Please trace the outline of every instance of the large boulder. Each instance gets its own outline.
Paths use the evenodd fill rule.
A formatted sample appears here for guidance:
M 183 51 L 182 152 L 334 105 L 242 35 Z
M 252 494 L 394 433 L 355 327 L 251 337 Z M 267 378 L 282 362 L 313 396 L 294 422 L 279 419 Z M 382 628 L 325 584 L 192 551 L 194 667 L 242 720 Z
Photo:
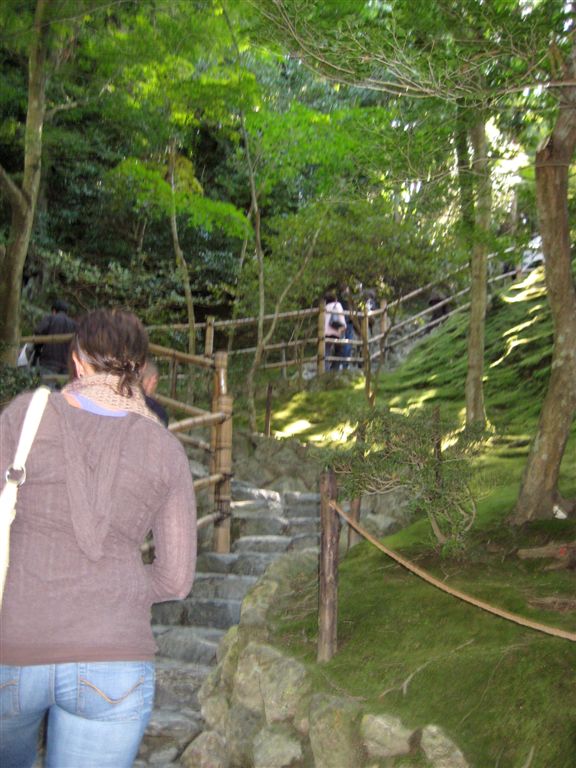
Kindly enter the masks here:
M 367 714 L 362 717 L 360 731 L 365 748 L 370 758 L 387 758 L 405 755 L 411 753 L 415 732 L 405 727 L 399 718 L 389 715 L 377 715 Z
M 422 729 L 421 744 L 421 748 L 433 768 L 469 768 L 467 761 L 461 751 L 439 726 L 435 725 L 428 725 Z
M 358 723 L 360 711 L 357 705 L 347 699 L 327 694 L 321 693 L 313 696 L 310 703 L 309 718 L 310 725 L 309 736 L 316 768 L 358 768 L 364 764 L 364 753 L 359 737 Z
M 229 768 L 230 764 L 226 744 L 224 738 L 219 734 L 210 731 L 206 731 L 201 734 L 189 745 L 180 758 L 180 765 L 184 768 Z
M 302 765 L 303 752 L 301 742 L 288 731 L 282 730 L 277 727 L 267 727 L 258 733 L 254 741 L 254 768 L 298 768 Z

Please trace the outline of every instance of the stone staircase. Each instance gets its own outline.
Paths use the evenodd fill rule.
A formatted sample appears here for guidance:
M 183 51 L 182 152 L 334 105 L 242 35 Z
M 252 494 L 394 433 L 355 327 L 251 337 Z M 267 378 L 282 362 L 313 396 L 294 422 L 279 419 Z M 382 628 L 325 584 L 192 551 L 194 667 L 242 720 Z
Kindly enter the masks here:
M 196 579 L 191 593 L 186 600 L 155 605 L 153 611 L 153 627 L 158 646 L 156 700 L 155 708 L 134 768 L 167 768 L 179 765 L 179 756 L 188 744 L 202 731 L 203 723 L 197 696 L 199 688 L 215 663 L 218 643 L 228 628 L 239 623 L 242 599 L 272 561 L 287 551 L 319 546 L 319 495 L 310 493 L 284 493 L 254 488 L 244 483 L 232 482 L 232 545 L 230 554 L 217 554 L 209 551 L 199 552 Z

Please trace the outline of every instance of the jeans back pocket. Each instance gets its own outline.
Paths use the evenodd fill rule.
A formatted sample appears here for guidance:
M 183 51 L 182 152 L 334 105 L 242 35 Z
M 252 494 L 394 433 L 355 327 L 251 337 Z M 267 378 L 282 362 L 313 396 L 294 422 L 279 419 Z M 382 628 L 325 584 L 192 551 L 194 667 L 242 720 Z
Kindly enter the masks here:
M 154 666 L 147 662 L 95 662 L 78 664 L 78 713 L 85 718 L 99 720 L 130 720 L 141 719 L 152 706 L 154 687 Z

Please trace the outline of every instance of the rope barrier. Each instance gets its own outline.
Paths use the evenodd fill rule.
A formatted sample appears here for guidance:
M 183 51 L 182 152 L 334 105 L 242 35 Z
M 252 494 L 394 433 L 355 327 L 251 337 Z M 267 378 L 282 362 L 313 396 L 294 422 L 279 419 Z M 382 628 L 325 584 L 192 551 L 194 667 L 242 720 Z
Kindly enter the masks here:
M 412 573 L 443 592 L 501 618 L 534 630 L 553 636 L 576 642 L 576 633 L 571 632 L 537 622 L 497 607 L 479 599 L 473 597 L 459 590 L 448 586 L 422 569 L 415 565 L 410 561 L 386 547 L 349 516 L 336 502 L 330 501 L 329 507 L 337 513 L 356 531 L 377 548 L 400 565 Z

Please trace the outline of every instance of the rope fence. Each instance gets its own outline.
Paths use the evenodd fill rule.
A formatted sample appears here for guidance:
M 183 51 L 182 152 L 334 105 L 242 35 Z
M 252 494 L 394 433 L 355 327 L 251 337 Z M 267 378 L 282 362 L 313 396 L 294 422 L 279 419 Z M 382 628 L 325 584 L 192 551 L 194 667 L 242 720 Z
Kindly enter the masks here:
M 332 472 L 324 472 L 320 480 L 321 504 L 320 508 L 321 524 L 319 582 L 318 646 L 317 657 L 318 662 L 329 661 L 337 651 L 338 563 L 338 552 L 340 533 L 340 518 L 346 522 L 351 529 L 403 568 L 435 588 L 459 600 L 500 618 L 526 628 L 554 637 L 576 643 L 576 633 L 530 619 L 492 604 L 446 584 L 406 558 L 387 547 L 362 527 L 355 517 L 345 512 L 336 500 L 336 482 Z

